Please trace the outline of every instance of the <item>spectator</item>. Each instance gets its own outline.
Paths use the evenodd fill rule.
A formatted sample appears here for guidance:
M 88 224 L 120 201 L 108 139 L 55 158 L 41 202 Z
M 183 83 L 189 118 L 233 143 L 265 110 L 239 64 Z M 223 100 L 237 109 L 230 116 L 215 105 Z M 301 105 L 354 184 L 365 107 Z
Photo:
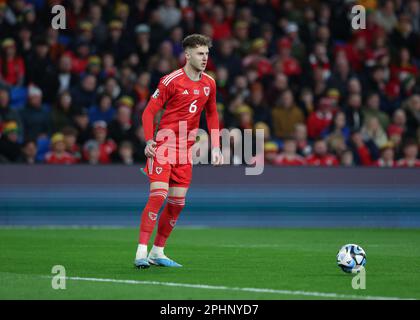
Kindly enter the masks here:
M 109 95 L 104 93 L 99 96 L 98 103 L 97 105 L 94 105 L 89 108 L 89 120 L 90 124 L 91 124 L 99 120 L 106 121 L 104 122 L 109 123 L 113 120 L 115 113 L 115 109 L 112 104 L 112 99 Z
M 137 103 L 135 107 L 134 112 L 137 114 L 143 111 L 147 104 L 150 96 L 150 89 L 149 91 L 150 83 L 150 74 L 147 72 L 141 72 L 138 77 L 137 80 L 136 84 L 134 86 L 134 90 L 135 96 Z
M 281 68 L 286 76 L 291 77 L 297 77 L 302 73 L 302 69 L 298 60 L 292 56 L 292 43 L 290 39 L 286 37 L 283 38 L 278 41 L 278 52 L 279 52 L 278 56 L 274 57 L 281 66 Z
M 378 167 L 391 167 L 391 168 L 396 166 L 396 164 L 394 152 L 394 145 L 391 141 L 388 142 L 382 146 L 381 151 L 380 149 L 381 154 L 379 159 L 375 161 L 374 165 Z
M 113 55 L 109 52 L 104 52 L 102 55 L 102 65 L 101 80 L 106 82 L 109 79 L 111 79 L 117 75 L 117 68 L 115 65 L 115 59 Z
M 106 40 L 107 32 L 107 27 L 103 20 L 103 15 L 102 8 L 99 4 L 95 3 L 94 3 L 90 5 L 89 10 L 89 16 L 88 20 L 89 20 L 92 26 L 92 30 L 93 42 L 94 42 L 96 46 L 101 47 Z
M 328 86 L 339 90 L 341 96 L 345 96 L 347 92 L 347 84 L 349 80 L 354 76 L 350 68 L 349 62 L 345 54 L 340 54 L 340 51 L 337 55 L 334 67 L 335 67 L 333 72 L 328 80 Z
M 54 131 L 62 131 L 63 127 L 68 126 L 72 124 L 72 111 L 73 113 L 72 97 L 68 91 L 63 91 L 58 97 L 57 104 L 53 107 L 52 114 L 52 125 Z
M 35 140 L 26 140 L 23 144 L 21 150 L 21 155 L 18 161 L 19 163 L 26 164 L 34 164 L 38 162 L 36 157 L 38 149 L 37 148 L 37 144 Z
M 151 56 L 149 60 L 148 69 L 158 69 L 159 65 L 159 63 L 163 60 L 164 60 L 168 61 L 169 65 L 169 69 L 172 70 L 177 69 L 179 66 L 178 60 L 173 56 L 173 51 L 172 46 L 170 41 L 163 41 L 159 47 L 158 51 L 155 55 Z
M 378 150 L 376 146 L 371 140 L 365 141 L 364 142 L 362 134 L 358 131 L 353 131 L 349 144 L 354 156 L 355 162 L 357 165 L 368 166 L 372 165 L 377 158 Z
M 227 69 L 229 77 L 229 81 L 232 81 L 235 77 L 241 73 L 242 69 L 242 63 L 240 57 L 234 51 L 234 45 L 231 39 L 224 39 L 218 42 L 217 50 L 214 57 L 214 63 L 219 67 L 223 67 Z
M 9 9 L 7 3 L 5 2 L 0 2 L 0 39 L 3 39 L 10 35 L 12 30 L 12 26 L 6 17 L 8 9 Z
M 133 125 L 132 116 L 133 100 L 127 96 L 123 96 L 119 101 L 119 105 L 117 110 L 115 119 L 110 122 L 109 129 L 109 135 L 113 141 L 114 141 L 118 144 L 126 140 L 131 141 L 134 137 L 134 133 L 135 129 Z
M 136 54 L 139 60 L 139 66 L 141 70 L 145 70 L 147 67 L 147 63 L 150 59 L 153 54 L 154 48 L 152 48 L 150 40 L 150 27 L 146 24 L 138 24 L 135 29 L 135 38 L 134 47 L 132 53 Z
M 309 64 L 313 70 L 317 68 L 321 69 L 322 78 L 327 81 L 331 75 L 331 65 L 330 60 L 327 53 L 327 49 L 325 45 L 320 42 L 315 44 L 313 51 L 309 56 Z M 345 61 L 341 61 L 341 63 L 337 65 L 338 77 L 341 76 L 347 78 L 346 72 L 349 72 L 345 68 L 346 66 Z
M 256 81 L 252 86 L 251 90 L 251 94 L 249 100 L 249 104 L 252 109 L 254 113 L 253 120 L 257 122 L 261 121 L 267 123 L 271 128 L 271 111 L 264 98 L 264 92 L 262 84 Z
M 395 48 L 397 50 L 404 48 L 408 48 L 408 54 L 410 55 L 416 54 L 417 44 L 419 40 L 417 35 L 413 32 L 413 25 L 411 24 L 410 17 L 403 13 L 400 14 L 398 24 L 390 36 L 390 41 L 392 44 L 392 48 Z
M 45 158 L 45 162 L 48 164 L 72 164 L 76 163 L 76 160 L 72 155 L 65 151 L 66 147 L 64 140 L 64 135 L 61 133 L 56 133 L 52 136 L 51 141 L 51 151 L 46 154 Z
M 278 155 L 273 159 L 273 163 L 274 165 L 285 166 L 300 166 L 305 165 L 305 159 L 301 156 L 296 153 L 297 149 L 297 145 L 295 140 L 291 138 L 287 138 L 284 140 L 283 147 L 283 152 Z
M 19 159 L 20 155 L 20 146 L 18 142 L 18 136 L 19 129 L 17 123 L 14 121 L 9 121 L 4 124 L 3 132 L 0 139 L 0 155 L 4 158 L 9 162 L 15 162 Z
M 146 142 L 144 136 L 144 131 L 142 126 L 138 126 L 135 130 L 135 132 L 134 137 L 132 141 L 134 153 L 134 158 L 136 162 L 146 163 L 146 157 L 144 153 L 144 149 L 146 145 Z
M 108 25 L 109 35 L 108 33 L 108 38 L 102 48 L 102 51 L 107 51 L 111 52 L 115 59 L 117 65 L 121 65 L 123 61 L 129 54 L 132 50 L 130 42 L 126 40 L 124 36 L 123 37 L 124 25 L 120 20 L 115 19 L 110 21 Z
M 264 158 L 266 162 L 272 164 L 274 160 L 278 154 L 278 149 L 279 149 L 277 144 L 273 142 L 269 141 L 264 143 Z
M 361 132 L 364 137 L 365 140 L 372 140 L 379 149 L 383 147 L 388 141 L 388 138 L 385 132 L 380 125 L 379 121 L 376 117 L 372 117 L 367 121 L 366 121 L 364 126 L 362 127 Z
M 362 126 L 364 119 L 364 118 L 363 114 L 361 110 L 361 106 L 362 102 L 360 94 L 353 94 L 348 97 L 346 111 L 346 115 L 347 123 L 350 129 L 353 130 L 360 130 Z
M 272 117 L 274 132 L 275 137 L 281 139 L 292 135 L 296 124 L 304 122 L 304 116 L 301 110 L 295 104 L 293 95 L 291 90 L 286 90 L 281 96 L 279 103 L 275 107 L 272 112 Z
M 378 119 L 382 128 L 382 129 L 386 130 L 388 128 L 390 121 L 388 115 L 380 110 L 380 97 L 378 93 L 372 92 L 367 96 L 366 103 L 366 107 L 362 109 L 362 114 L 365 123 L 370 119 L 368 118 L 374 117 Z
M 239 20 L 234 24 L 233 29 L 233 41 L 235 49 L 239 56 L 243 56 L 247 54 L 250 50 L 252 41 L 251 42 L 249 31 L 250 33 L 248 22 L 241 20 Z M 271 40 L 271 39 L 270 35 L 268 39 L 264 37 L 268 32 L 267 31 L 264 35 L 264 30 L 263 32 L 263 38 L 267 41 Z M 270 24 L 266 28 L 270 28 Z
M 408 99 L 408 102 L 406 106 L 407 120 L 407 136 L 414 138 L 420 138 L 420 94 L 415 94 Z
M 72 61 L 70 56 L 68 55 L 63 55 L 59 58 L 58 67 L 58 72 L 57 76 L 59 85 L 58 92 L 61 93 L 65 91 L 69 91 L 71 87 L 74 87 L 78 81 L 78 76 L 75 74 L 71 72 L 72 68 Z
M 308 134 L 309 138 L 314 139 L 318 139 L 321 135 L 330 125 L 333 119 L 333 112 L 332 107 L 333 107 L 331 99 L 325 97 L 320 100 L 318 109 L 310 114 L 307 120 Z
M 346 167 L 351 167 L 355 166 L 354 158 L 353 153 L 351 150 L 347 149 L 340 153 L 340 165 Z
M 265 40 L 261 38 L 258 38 L 253 41 L 251 46 L 251 50 L 248 55 L 244 57 L 242 61 L 242 65 L 246 68 L 251 68 L 257 71 L 258 78 L 262 78 L 266 76 L 270 76 L 273 72 L 273 67 L 270 61 L 266 56 L 267 52 L 267 44 Z
M 99 150 L 99 162 L 102 164 L 107 164 L 111 162 L 111 158 L 110 157 L 113 152 L 117 149 L 117 146 L 113 140 L 107 138 L 107 132 L 108 134 L 107 126 L 106 122 L 102 121 L 98 121 L 93 124 L 93 131 L 94 141 L 98 142 Z M 88 159 L 89 154 L 85 154 L 85 158 Z
M 306 163 L 311 166 L 338 166 L 339 164 L 338 160 L 337 159 L 334 155 L 328 153 L 327 145 L 325 141 L 321 139 L 319 139 L 315 141 L 314 146 L 314 153 L 306 158 Z
M 247 129 L 252 129 L 253 127 L 253 111 L 249 105 L 245 104 L 238 106 L 235 111 L 237 119 L 237 127 L 242 130 Z
M 24 131 L 23 130 L 23 126 L 21 118 L 18 112 L 10 107 L 10 98 L 9 91 L 5 88 L 1 88 L 0 86 L 0 126 L 1 128 L 1 124 L 10 121 L 15 121 L 17 124 L 18 128 L 20 128 L 20 131 Z M 20 132 L 20 137 L 22 136 L 22 132 Z
M 113 103 L 120 96 L 121 92 L 121 88 L 116 78 L 112 77 L 107 77 L 109 78 L 106 78 L 103 85 L 98 88 L 98 93 L 101 94 L 106 94 L 112 97 Z
M 80 84 L 71 90 L 71 94 L 73 102 L 75 108 L 79 110 L 84 108 L 88 108 L 96 103 L 97 95 L 96 93 L 97 79 L 94 75 L 88 74 L 83 77 Z
M 387 33 L 390 33 L 394 28 L 397 24 L 398 22 L 397 18 L 395 14 L 395 9 L 394 4 L 392 0 L 386 0 L 382 7 L 377 11 L 375 13 L 375 20 L 376 24 L 383 28 Z
M 5 38 L 1 43 L 0 68 L 0 85 L 11 86 L 19 86 L 23 85 L 24 81 L 25 73 L 25 67 L 23 59 L 19 56 L 17 54 L 15 41 L 11 38 Z
M 389 137 L 390 137 L 395 134 L 397 134 L 401 136 L 402 137 L 406 132 L 406 115 L 404 110 L 402 109 L 397 109 L 394 113 L 393 117 L 392 122 L 388 127 L 387 132 Z
M 21 53 L 23 59 L 25 62 L 32 51 L 33 47 L 33 31 L 28 25 L 22 24 L 18 27 L 18 32 L 17 37 L 18 35 L 17 44 L 17 51 Z
M 420 161 L 418 158 L 418 144 L 414 141 L 409 141 L 405 143 L 403 150 L 404 156 L 402 159 L 398 160 L 397 165 L 399 167 L 420 167 Z
M 34 49 L 33 53 L 29 55 L 26 65 L 26 82 L 34 84 L 42 90 L 43 94 L 43 101 L 49 104 L 53 103 L 56 97 L 56 94 L 59 89 L 57 81 L 57 74 L 55 66 L 49 56 L 49 47 L 45 38 L 37 38 L 34 43 Z
M 46 31 L 46 37 L 48 44 L 49 48 L 50 56 L 55 65 L 63 55 L 66 50 L 66 48 L 64 44 L 60 39 L 59 30 L 55 29 L 51 26 L 49 26 Z
M 350 129 L 347 127 L 346 122 L 346 118 L 344 113 L 340 111 L 336 113 L 331 124 L 330 125 L 327 129 L 325 129 L 321 135 L 324 139 L 325 137 L 332 138 L 338 136 L 343 138 L 346 142 L 347 141 L 350 135 Z
M 223 9 L 220 5 L 217 5 L 212 8 L 211 17 L 213 17 L 209 19 L 205 19 L 208 20 L 206 22 L 210 23 L 212 27 L 213 31 L 213 39 L 216 41 L 230 37 L 232 33 L 231 26 L 231 24 L 225 16 Z
M 84 145 L 83 151 L 84 157 L 84 162 L 91 165 L 96 165 L 100 163 L 100 151 L 98 142 L 94 140 L 88 140 Z
M 267 91 L 267 101 L 273 102 L 277 100 L 280 95 L 286 90 L 289 89 L 288 78 L 284 73 L 277 73 L 274 75 L 274 79 L 266 91 Z
M 75 161 L 77 163 L 81 161 L 81 150 L 78 144 L 77 143 L 77 138 L 78 134 L 77 130 L 73 127 L 71 126 L 67 126 L 62 129 L 62 133 L 64 137 L 65 149 L 65 151 L 74 157 Z
M 165 29 L 168 30 L 174 27 L 180 23 L 181 19 L 181 12 L 176 6 L 176 1 L 174 0 L 164 0 L 162 5 L 159 6 L 158 11 L 159 16 L 162 24 Z
M 82 39 L 78 39 L 74 44 L 75 48 L 74 50 L 69 50 L 64 53 L 64 55 L 67 55 L 71 60 L 71 72 L 79 76 L 84 72 L 88 63 L 88 58 L 90 54 L 91 51 L 90 44 L 88 41 Z
M 112 155 L 112 162 L 115 163 L 123 164 L 128 165 L 132 165 L 134 162 L 134 152 L 132 143 L 129 141 L 122 141 L 118 148 L 118 151 Z
M 409 0 L 408 2 L 406 11 L 409 16 L 411 20 L 411 24 L 413 27 L 413 32 L 416 34 L 420 34 L 420 5 L 419 1 L 415 0 Z
M 73 125 L 76 129 L 78 132 L 77 144 L 84 145 L 86 141 L 90 139 L 91 131 L 91 127 L 89 124 L 88 109 L 84 108 L 80 110 L 76 110 L 76 111 L 73 116 Z
M 297 144 L 297 151 L 301 156 L 306 157 L 310 154 L 312 153 L 312 147 L 308 140 L 307 133 L 307 128 L 305 124 L 299 123 L 295 125 L 293 136 Z
M 26 138 L 33 139 L 37 139 L 41 135 L 49 135 L 51 128 L 51 116 L 46 107 L 42 103 L 42 93 L 41 89 L 35 86 L 30 86 L 28 92 L 28 101 L 25 107 L 21 112 L 22 122 L 25 128 L 24 134 Z

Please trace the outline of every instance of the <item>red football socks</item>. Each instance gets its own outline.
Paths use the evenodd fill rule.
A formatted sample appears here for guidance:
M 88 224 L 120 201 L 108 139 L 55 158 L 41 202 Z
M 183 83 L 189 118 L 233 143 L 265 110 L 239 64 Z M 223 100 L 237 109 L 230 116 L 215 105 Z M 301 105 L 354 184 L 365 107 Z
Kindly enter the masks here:
M 141 219 L 139 240 L 139 244 L 147 245 L 149 241 L 153 231 L 158 215 L 158 213 L 164 202 L 167 196 L 167 190 L 163 189 L 153 189 L 150 193 L 148 201 L 142 213 Z
M 164 247 L 168 238 L 171 233 L 182 210 L 185 204 L 185 197 L 174 197 L 170 196 L 164 209 L 159 219 L 158 228 L 157 234 L 155 240 L 154 245 L 160 247 Z

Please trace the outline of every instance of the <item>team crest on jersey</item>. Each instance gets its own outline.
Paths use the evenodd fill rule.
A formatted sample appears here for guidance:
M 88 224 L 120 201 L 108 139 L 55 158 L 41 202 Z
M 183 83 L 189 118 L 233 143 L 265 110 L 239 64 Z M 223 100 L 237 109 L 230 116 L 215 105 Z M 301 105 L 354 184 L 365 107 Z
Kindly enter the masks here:
M 162 172 L 162 167 L 156 167 L 156 173 L 159 174 Z
M 156 220 L 158 215 L 157 213 L 149 212 L 148 214 L 150 219 L 153 221 L 154 221 Z
M 210 91 L 210 87 L 204 87 L 203 90 L 204 88 L 204 92 L 206 96 L 209 96 Z
M 156 99 L 159 95 L 159 89 L 156 89 L 152 96 L 152 97 Z

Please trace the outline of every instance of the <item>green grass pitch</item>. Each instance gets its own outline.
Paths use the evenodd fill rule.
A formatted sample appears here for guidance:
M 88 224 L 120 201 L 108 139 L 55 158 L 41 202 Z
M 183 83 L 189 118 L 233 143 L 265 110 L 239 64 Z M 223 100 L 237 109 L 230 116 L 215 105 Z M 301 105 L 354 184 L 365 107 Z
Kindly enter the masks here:
M 201 229 L 177 228 L 168 242 L 166 254 L 185 266 L 181 268 L 170 268 L 154 267 L 144 270 L 134 269 L 133 264 L 138 230 L 134 228 L 113 229 L 109 228 L 44 228 L 0 228 L 0 299 L 315 299 L 345 299 L 389 297 L 420 299 L 420 229 L 305 229 L 205 228 Z M 360 244 L 367 252 L 366 279 L 366 290 L 356 290 L 351 287 L 352 275 L 345 274 L 336 265 L 335 259 L 338 248 L 347 243 Z M 54 265 L 63 265 L 66 270 L 66 290 L 53 290 L 51 284 L 51 270 Z M 109 279 L 106 283 L 97 279 Z

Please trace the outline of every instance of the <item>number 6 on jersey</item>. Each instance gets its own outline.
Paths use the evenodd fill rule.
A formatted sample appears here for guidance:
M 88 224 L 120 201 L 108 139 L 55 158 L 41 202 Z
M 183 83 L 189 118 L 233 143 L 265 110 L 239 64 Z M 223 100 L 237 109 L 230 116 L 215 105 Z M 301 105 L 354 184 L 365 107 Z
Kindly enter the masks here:
M 197 101 L 198 100 L 194 100 L 191 104 L 189 110 L 190 113 L 195 113 L 197 110 L 197 105 L 195 104 Z

